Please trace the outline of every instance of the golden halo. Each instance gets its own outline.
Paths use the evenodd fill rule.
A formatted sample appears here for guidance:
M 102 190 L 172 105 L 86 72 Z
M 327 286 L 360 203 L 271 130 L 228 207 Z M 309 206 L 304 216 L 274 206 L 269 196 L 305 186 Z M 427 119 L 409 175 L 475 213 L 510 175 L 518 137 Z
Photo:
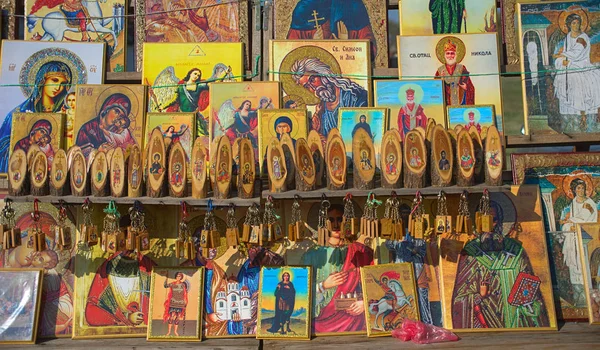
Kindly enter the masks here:
M 588 174 L 583 171 L 577 171 L 564 177 L 563 182 L 563 190 L 568 198 L 573 199 L 574 197 L 571 191 L 570 185 L 573 180 L 578 179 L 583 180 L 586 184 L 586 197 L 592 197 L 594 188 L 593 187 L 593 183 L 591 178 Z
M 71 86 L 66 87 L 66 91 L 74 91 L 74 86 L 78 84 L 85 84 L 87 81 L 87 69 L 81 58 L 71 51 L 66 49 L 53 47 L 40 50 L 28 57 L 22 67 L 19 76 L 19 83 L 22 84 L 21 89 L 25 97 L 29 97 L 33 90 L 35 84 L 36 76 L 41 67 L 48 62 L 57 61 L 66 64 L 69 68 L 71 72 Z
M 437 58 L 441 63 L 445 63 L 445 56 L 444 47 L 449 40 L 452 43 L 456 46 L 456 62 L 461 63 L 465 56 L 466 52 L 466 48 L 464 42 L 460 39 L 456 37 L 452 36 L 446 36 L 439 41 L 436 46 L 436 54 Z
M 293 64 L 298 60 L 305 58 L 316 58 L 330 67 L 331 71 L 335 74 L 341 74 L 341 69 L 338 62 L 332 54 L 322 48 L 316 46 L 308 45 L 293 50 L 285 56 L 279 67 L 279 76 L 282 83 L 282 87 L 286 94 L 298 96 L 307 105 L 315 105 L 320 103 L 320 99 L 312 93 L 303 87 L 295 83 L 291 69 Z
M 581 18 L 581 32 L 586 32 L 588 29 L 589 19 L 588 12 L 580 6 L 574 5 L 565 10 L 561 12 L 558 18 L 558 23 L 562 32 L 565 34 L 569 34 L 569 29 L 566 23 L 566 18 L 573 13 L 578 14 Z
M 137 95 L 130 89 L 122 85 L 107 85 L 104 89 L 100 94 L 97 100 L 95 107 L 95 116 L 99 116 L 99 110 L 106 99 L 113 94 L 120 93 L 128 97 L 131 103 L 130 115 L 126 116 L 130 119 L 131 124 L 134 124 L 138 115 L 139 109 L 139 99 Z
M 31 129 L 34 124 L 40 120 L 44 119 L 49 121 L 51 123 L 52 131 L 49 136 L 50 136 L 51 140 L 55 140 L 55 138 L 58 132 L 57 129 L 56 125 L 58 125 L 58 123 L 55 117 L 56 113 L 43 113 L 43 118 L 34 118 L 34 116 L 39 116 L 39 114 L 27 113 L 31 115 L 31 117 L 28 121 L 28 125 L 26 129 L 27 130 L 27 134 L 28 136 L 31 131 Z M 53 144 L 52 141 L 51 144 Z
M 285 108 L 285 105 L 288 101 L 293 100 L 297 105 L 297 109 L 304 109 L 306 108 L 306 104 L 302 98 L 302 97 L 295 95 L 288 95 L 284 97 L 283 98 L 283 103 L 282 108 Z

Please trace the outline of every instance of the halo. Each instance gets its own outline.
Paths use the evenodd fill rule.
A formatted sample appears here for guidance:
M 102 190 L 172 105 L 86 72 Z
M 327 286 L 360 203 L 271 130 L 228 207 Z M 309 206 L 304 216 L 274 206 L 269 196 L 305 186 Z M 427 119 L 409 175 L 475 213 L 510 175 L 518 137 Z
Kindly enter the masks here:
M 283 275 L 287 273 L 288 273 L 290 277 L 289 280 L 292 281 L 293 279 L 294 274 L 293 274 L 292 270 L 288 269 L 284 269 L 279 276 L 279 279 L 282 280 L 283 280 Z
M 288 101 L 293 100 L 297 105 L 297 109 L 304 109 L 306 108 L 306 104 L 302 98 L 303 97 L 301 97 L 297 95 L 288 95 L 284 97 L 283 98 L 283 102 L 282 107 L 283 109 L 285 105 Z
M 87 69 L 82 59 L 72 51 L 61 48 L 53 47 L 40 50 L 28 57 L 21 68 L 19 76 L 19 83 L 21 86 L 21 90 L 25 97 L 30 96 L 34 87 L 36 76 L 41 66 L 48 62 L 56 61 L 64 63 L 71 69 L 72 78 L 71 79 L 71 86 L 87 83 Z
M 468 108 L 470 109 L 466 109 L 463 114 L 463 119 L 468 125 L 469 121 L 469 112 L 473 112 L 474 114 L 474 122 L 477 123 L 480 121 L 481 117 L 481 113 L 478 109 L 474 108 Z
M 289 134 L 291 138 L 295 139 L 299 137 L 298 116 L 297 114 L 301 113 L 301 119 L 305 118 L 304 113 L 305 115 L 305 110 L 299 109 L 297 113 L 295 109 L 289 110 L 275 110 L 278 112 L 271 112 L 268 120 L 265 125 L 269 126 L 268 131 L 269 135 L 273 137 L 277 137 L 277 134 L 273 127 L 275 122 L 279 117 L 284 116 L 289 117 L 292 123 L 292 132 Z
M 32 118 L 29 118 L 29 119 L 27 127 L 27 134 L 28 136 L 31 131 L 31 129 L 34 124 L 38 121 L 42 119 L 46 119 L 50 122 L 52 127 L 52 131 L 50 135 L 51 140 L 55 140 L 55 138 L 58 132 L 56 127 L 58 124 L 54 116 L 55 113 L 43 113 L 43 116 L 39 116 L 41 115 L 37 114 L 31 114 Z M 41 117 L 43 118 L 34 118 L 34 116 Z
M 99 110 L 106 99 L 113 94 L 120 93 L 128 97 L 131 103 L 131 107 L 130 114 L 127 116 L 130 120 L 132 125 L 136 122 L 136 118 L 138 114 L 139 108 L 139 100 L 137 95 L 130 89 L 122 85 L 107 85 L 104 89 L 99 95 L 96 101 L 95 107 L 95 116 L 99 116 Z
M 399 89 L 398 96 L 400 101 L 402 105 L 405 105 L 407 101 L 406 100 L 406 92 L 408 89 L 412 89 L 415 91 L 414 98 L 414 102 L 416 105 L 420 104 L 423 99 L 424 93 L 423 89 L 419 84 L 413 83 L 407 83 L 409 84 L 405 84 Z
M 324 49 L 317 46 L 308 45 L 294 49 L 285 56 L 280 65 L 279 70 L 281 73 L 279 76 L 282 83 L 282 90 L 288 95 L 298 96 L 307 105 L 315 105 L 320 102 L 319 98 L 303 87 L 295 83 L 291 70 L 293 63 L 300 59 L 307 58 L 316 58 L 330 67 L 334 74 L 341 74 L 341 69 L 338 62 L 333 55 Z
M 559 26 L 561 30 L 564 34 L 569 34 L 569 29 L 566 23 L 566 18 L 570 15 L 574 13 L 578 14 L 581 18 L 581 31 L 584 32 L 588 31 L 589 19 L 588 12 L 579 5 L 574 5 L 563 11 L 559 14 L 558 21 Z
M 464 42 L 458 38 L 454 36 L 446 36 L 439 41 L 436 46 L 436 55 L 438 59 L 441 63 L 445 63 L 445 58 L 444 47 L 447 42 L 450 41 L 457 47 L 456 52 L 456 62 L 459 63 L 464 59 L 466 52 L 466 48 Z
M 586 182 L 586 197 L 592 197 L 594 188 L 593 187 L 593 183 L 591 177 L 586 173 L 582 170 L 579 170 L 565 176 L 563 180 L 563 191 L 569 199 L 575 199 L 571 191 L 570 186 L 571 182 L 576 179 L 580 179 Z

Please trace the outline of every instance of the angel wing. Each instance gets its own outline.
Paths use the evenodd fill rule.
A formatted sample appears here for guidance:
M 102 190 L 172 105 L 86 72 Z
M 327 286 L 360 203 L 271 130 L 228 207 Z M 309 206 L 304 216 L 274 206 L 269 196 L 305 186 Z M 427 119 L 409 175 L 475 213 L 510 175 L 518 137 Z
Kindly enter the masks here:
M 163 110 L 176 101 L 177 93 L 177 85 L 180 80 L 176 77 L 173 66 L 168 66 L 159 73 L 152 86 L 150 89 L 151 102 L 148 104 L 149 112 L 157 112 Z
M 192 130 L 190 125 L 182 124 L 179 129 L 179 133 L 181 130 L 185 130 L 179 137 L 179 141 L 186 150 L 191 150 L 192 147 L 191 147 L 193 143 L 191 133 Z
M 233 125 L 235 116 L 236 109 L 231 99 L 228 99 L 221 105 L 216 115 L 214 115 L 213 124 L 213 133 L 214 137 L 218 137 L 224 134 L 227 129 Z
M 232 72 L 231 73 L 231 68 L 226 65 L 222 63 L 217 63 L 213 68 L 212 74 L 209 80 L 210 81 L 216 81 L 218 80 L 227 82 L 230 81 L 235 81 L 235 79 Z

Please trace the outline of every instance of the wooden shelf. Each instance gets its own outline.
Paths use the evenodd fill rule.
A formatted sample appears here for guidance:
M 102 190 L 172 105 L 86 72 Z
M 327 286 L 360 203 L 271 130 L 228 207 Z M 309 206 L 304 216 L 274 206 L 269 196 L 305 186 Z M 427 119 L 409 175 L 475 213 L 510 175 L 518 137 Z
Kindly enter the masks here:
M 377 188 L 372 190 L 360 190 L 352 188 L 338 191 L 332 191 L 325 189 L 320 189 L 312 191 L 304 192 L 294 190 L 281 193 L 273 193 L 269 191 L 263 191 L 263 198 L 270 196 L 274 199 L 293 199 L 297 195 L 303 199 L 319 199 L 324 194 L 329 198 L 344 197 L 349 193 L 356 197 L 365 197 L 372 193 L 378 196 L 390 196 L 392 191 L 395 191 L 398 196 L 409 196 L 414 197 L 417 191 L 421 191 L 422 196 L 427 196 L 438 195 L 441 190 L 448 194 L 461 194 L 465 189 L 470 193 L 483 193 L 484 189 L 488 189 L 491 192 L 499 192 L 503 190 L 510 189 L 510 185 L 502 186 L 493 186 L 477 185 L 472 187 L 460 187 L 456 186 L 444 187 L 430 187 L 419 189 L 410 189 L 406 188 L 392 189 Z
M 223 199 L 214 199 L 210 198 L 204 199 L 195 199 L 191 197 L 180 198 L 168 197 L 157 198 L 143 197 L 136 198 L 124 197 L 119 198 L 111 197 L 98 197 L 90 196 L 86 197 L 70 196 L 45 196 L 37 197 L 30 195 L 26 196 L 6 196 L 5 199 L 10 199 L 16 202 L 32 202 L 37 198 L 43 203 L 59 204 L 59 200 L 63 200 L 68 204 L 82 204 L 87 197 L 93 203 L 109 203 L 109 201 L 114 200 L 116 204 L 133 204 L 136 200 L 140 201 L 143 205 L 179 205 L 183 201 L 192 207 L 197 206 L 207 206 L 209 199 L 212 199 L 214 207 L 226 207 L 232 204 L 239 207 L 248 207 L 255 203 L 260 205 L 260 198 L 244 199 L 237 198 Z
M 585 144 L 600 144 L 600 133 L 585 133 L 581 134 L 574 134 L 570 135 L 566 134 L 543 134 L 521 135 L 511 135 L 507 136 L 507 142 L 506 144 L 508 148 L 544 146 L 566 145 Z

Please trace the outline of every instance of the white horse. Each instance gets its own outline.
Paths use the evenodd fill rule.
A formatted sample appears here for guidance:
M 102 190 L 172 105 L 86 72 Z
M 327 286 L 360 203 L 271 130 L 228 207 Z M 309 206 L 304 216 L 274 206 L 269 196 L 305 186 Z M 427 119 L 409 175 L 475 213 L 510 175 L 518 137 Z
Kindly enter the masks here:
M 76 32 L 80 31 L 79 26 L 69 26 L 67 22 L 67 18 L 61 10 L 49 13 L 43 18 L 34 15 L 27 16 L 27 24 L 30 33 L 34 29 L 39 19 L 42 19 L 42 26 L 44 33 L 41 40 L 46 41 L 52 40 L 57 41 L 63 41 L 65 32 L 69 31 Z M 91 32 L 111 34 L 114 39 L 113 49 L 118 46 L 117 36 L 113 29 L 107 26 L 115 19 L 112 17 L 108 18 L 104 18 L 99 2 L 104 3 L 108 0 L 81 0 L 82 5 L 86 8 L 88 14 L 91 18 L 87 24 L 87 31 Z
M 369 303 L 369 314 L 376 315 L 375 320 L 375 326 L 382 330 L 387 330 L 385 324 L 385 317 L 392 313 L 394 310 L 391 300 L 384 297 L 378 300 L 371 300 Z M 398 309 L 406 305 L 411 306 L 412 296 L 407 296 L 409 297 L 404 297 L 397 301 L 397 305 L 396 306 Z M 381 317 L 381 325 L 379 320 Z

